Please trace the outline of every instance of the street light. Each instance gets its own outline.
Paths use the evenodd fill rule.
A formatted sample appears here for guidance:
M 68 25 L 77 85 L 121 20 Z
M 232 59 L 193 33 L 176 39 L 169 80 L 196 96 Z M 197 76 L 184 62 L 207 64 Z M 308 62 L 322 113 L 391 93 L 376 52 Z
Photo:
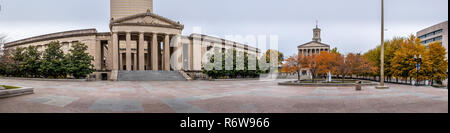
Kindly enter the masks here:
M 422 55 L 419 55 L 419 58 L 417 58 L 417 55 L 414 55 L 414 59 L 416 63 L 416 68 L 417 72 L 416 77 L 416 83 L 417 81 L 416 86 L 420 85 L 419 84 L 419 77 L 418 79 L 419 75 L 419 72 L 421 67 L 422 59 Z
M 385 32 L 384 23 L 384 0 L 381 0 L 381 54 L 380 58 L 381 56 L 380 71 L 380 86 L 375 87 L 378 89 L 387 89 L 390 87 L 385 86 L 384 81 L 385 77 L 384 79 L 384 30 Z

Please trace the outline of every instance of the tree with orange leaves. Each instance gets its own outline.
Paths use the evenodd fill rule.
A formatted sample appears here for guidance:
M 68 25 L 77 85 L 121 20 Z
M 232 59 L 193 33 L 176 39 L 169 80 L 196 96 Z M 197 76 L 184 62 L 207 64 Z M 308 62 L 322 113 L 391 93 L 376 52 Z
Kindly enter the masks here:
M 338 54 L 334 54 L 335 58 L 335 65 L 333 70 L 335 71 L 336 75 L 341 75 L 342 77 L 342 81 L 344 81 L 345 77 L 349 74 L 350 74 L 353 68 L 356 67 L 355 58 L 354 54 L 350 54 L 345 57 L 342 55 Z
M 298 76 L 298 81 L 302 80 L 301 79 L 301 70 L 306 68 L 310 66 L 308 65 L 310 58 L 307 56 L 305 56 L 301 54 L 298 55 L 296 54 L 290 57 L 285 60 L 286 62 L 283 66 L 283 70 L 291 73 L 292 72 L 296 72 Z
M 358 62 L 356 63 L 359 65 L 352 67 L 351 74 L 358 75 L 356 76 L 361 75 L 372 73 L 378 72 L 377 71 L 378 67 L 374 65 L 374 63 L 370 61 L 362 55 L 360 54 L 356 54 L 355 57 L 356 57 L 354 62 Z M 351 60 L 350 58 L 349 60 Z
M 322 61 L 317 57 L 320 57 L 316 54 L 313 54 L 309 56 L 305 56 L 302 61 L 305 67 L 309 69 L 312 76 L 312 81 L 315 82 L 316 76 L 317 78 L 319 72 L 322 71 L 319 69 L 321 69 L 320 65 L 323 64 L 319 61 Z
M 337 64 L 337 60 L 341 59 L 338 56 L 337 58 L 337 54 L 324 51 L 323 51 L 314 58 L 314 60 L 318 63 L 318 67 L 317 74 L 327 74 L 329 72 L 333 72 L 335 75 L 335 71 L 334 71 Z
M 290 73 L 291 73 L 295 72 L 299 74 L 300 72 L 300 67 L 301 69 L 299 62 L 298 56 L 294 55 L 292 56 L 291 56 L 284 61 L 286 61 L 284 65 L 283 66 L 283 70 L 285 70 Z M 300 81 L 300 78 L 299 79 Z

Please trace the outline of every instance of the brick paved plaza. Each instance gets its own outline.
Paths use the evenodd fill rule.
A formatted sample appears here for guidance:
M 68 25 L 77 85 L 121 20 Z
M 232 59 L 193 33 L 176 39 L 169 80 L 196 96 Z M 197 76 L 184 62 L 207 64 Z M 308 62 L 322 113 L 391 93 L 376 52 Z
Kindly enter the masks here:
M 423 113 L 448 113 L 448 90 L 429 87 L 417 87 L 402 85 L 387 84 L 392 88 L 388 90 L 378 90 L 373 87 L 364 87 L 364 91 L 358 92 L 351 87 L 328 87 L 324 88 L 312 87 L 279 86 L 277 81 L 194 81 L 187 82 L 183 81 L 157 82 L 77 82 L 43 81 L 0 79 L 1 84 L 31 87 L 35 87 L 35 94 L 9 98 L 0 99 L 0 113 L 117 113 L 223 113 L 414 113 L 418 112 Z

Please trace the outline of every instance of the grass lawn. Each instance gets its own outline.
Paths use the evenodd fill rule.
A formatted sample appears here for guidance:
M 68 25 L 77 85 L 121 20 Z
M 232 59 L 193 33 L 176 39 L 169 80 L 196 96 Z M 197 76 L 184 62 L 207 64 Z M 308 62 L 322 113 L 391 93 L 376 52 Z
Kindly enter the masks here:
M 1 86 L 2 86 L 6 89 L 17 89 L 22 87 L 10 86 L 4 85 L 0 85 Z

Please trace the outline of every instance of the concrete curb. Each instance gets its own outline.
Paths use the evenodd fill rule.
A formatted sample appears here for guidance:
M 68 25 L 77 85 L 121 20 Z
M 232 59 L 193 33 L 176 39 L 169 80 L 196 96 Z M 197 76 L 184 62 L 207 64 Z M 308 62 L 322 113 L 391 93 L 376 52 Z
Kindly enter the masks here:
M 20 80 L 25 80 L 40 81 L 59 81 L 74 82 L 86 82 L 89 80 L 83 79 L 54 79 L 38 78 L 24 78 L 8 77 L 0 77 L 0 79 L 5 79 Z
M 34 88 L 28 87 L 22 87 L 18 89 L 2 90 L 0 90 L 0 99 L 2 98 L 6 98 L 18 96 L 32 94 L 34 94 Z
M 260 78 L 243 78 L 241 79 L 219 79 L 205 80 L 208 81 L 251 81 L 260 80 Z
M 290 81 L 288 82 L 282 82 L 278 83 L 278 85 L 293 86 L 298 86 L 315 87 L 348 87 L 350 86 L 353 87 L 357 85 L 354 83 L 346 83 L 342 84 L 334 83 L 325 84 L 313 83 L 293 83 Z M 361 84 L 361 86 L 375 86 L 379 84 L 376 83 L 365 83 Z

